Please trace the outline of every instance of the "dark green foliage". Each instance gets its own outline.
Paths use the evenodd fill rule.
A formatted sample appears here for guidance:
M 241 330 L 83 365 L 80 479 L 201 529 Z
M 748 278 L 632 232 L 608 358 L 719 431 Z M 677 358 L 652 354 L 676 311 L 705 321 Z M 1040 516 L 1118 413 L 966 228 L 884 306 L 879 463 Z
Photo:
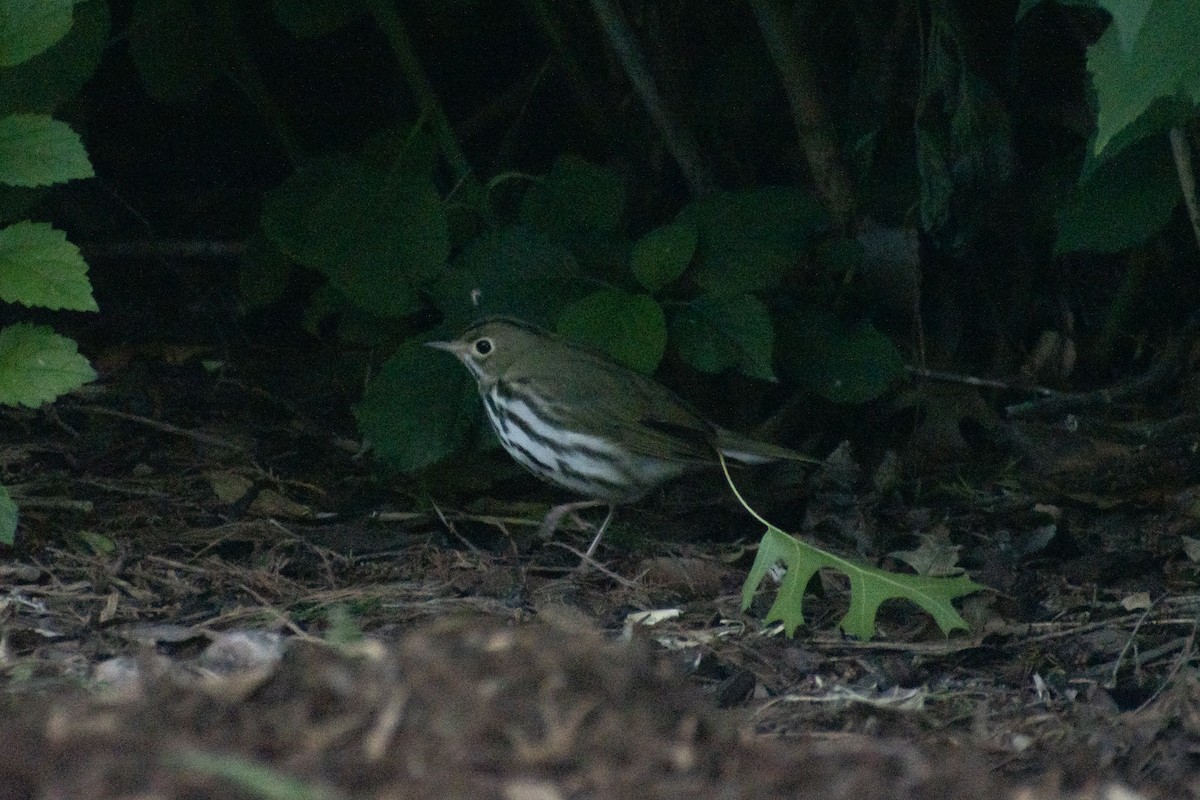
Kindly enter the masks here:
M 653 372 L 662 357 L 667 341 L 667 327 L 664 312 L 656 301 L 646 294 L 634 294 L 618 289 L 602 289 L 564 308 L 557 322 L 558 331 L 571 338 L 602 350 L 633 369 L 646 373 Z
M 847 324 L 821 308 L 808 308 L 791 314 L 781 324 L 778 352 L 782 374 L 791 380 L 835 402 L 860 403 L 876 398 L 893 386 L 904 376 L 904 366 L 902 357 L 892 342 L 876 328 L 866 323 Z
M 695 218 L 681 219 L 651 230 L 634 244 L 631 267 L 634 276 L 641 285 L 650 292 L 656 292 L 667 287 L 680 277 L 693 259 L 698 243 L 698 226 Z
M 189 0 L 136 0 L 129 28 L 130 51 L 145 88 L 152 97 L 167 102 L 195 101 L 208 86 L 223 74 L 222 56 L 215 38 L 215 21 Z
M 526 226 L 514 225 L 485 233 L 469 243 L 433 285 L 431 291 L 438 309 L 452 328 L 461 328 L 482 314 L 501 314 L 519 317 L 546 326 L 551 326 L 559 310 L 567 303 L 583 295 L 588 287 L 572 253 L 552 241 L 545 233 Z
M 1200 7 L 1188 0 L 1024 0 L 1018 4 L 884 3 L 867 19 L 842 5 L 800 4 L 788 15 L 763 14 L 777 5 L 629 6 L 625 42 L 580 6 L 349 2 L 286 0 L 243 4 L 137 0 L 127 30 L 131 57 L 150 96 L 178 104 L 236 86 L 258 113 L 288 162 L 263 200 L 262 235 L 252 242 L 241 283 L 247 305 L 260 308 L 283 294 L 293 268 L 306 270 L 306 327 L 392 358 L 372 380 L 359 414 L 364 430 L 386 460 L 407 470 L 435 462 L 468 444 L 454 364 L 412 347 L 435 329 L 448 336 L 484 314 L 512 314 L 600 348 L 637 369 L 664 373 L 716 398 L 729 372 L 851 405 L 882 397 L 904 378 L 904 363 L 932 351 L 953 369 L 1010 375 L 1041 333 L 1085 301 L 1100 307 L 1117 290 L 1088 281 L 1087 257 L 1062 270 L 1060 256 L 1142 248 L 1181 221 L 1178 169 L 1166 136 L 1193 121 L 1200 96 L 1200 51 L 1189 45 L 1200 26 Z M 381 87 L 385 117 L 342 115 L 316 133 L 298 131 L 309 99 L 290 84 L 296 57 L 309 76 L 354 63 L 341 78 Z M 1089 315 L 1108 339 L 1141 333 L 1139 320 L 1118 317 L 1137 304 L 1128 296 Z M 93 1 L 76 9 L 80 59 L 96 51 Z M 645 65 L 648 76 L 631 75 L 624 49 Z
M 1166 133 L 1161 132 L 1126 148 L 1114 157 L 1099 161 L 1081 177 L 1078 185 L 1061 210 L 1056 250 L 1061 253 L 1081 251 L 1114 252 L 1140 245 L 1163 228 L 1180 202 L 1181 192 Z
M 439 276 L 449 252 L 449 238 L 445 208 L 428 171 L 402 163 L 392 168 L 381 168 L 365 161 L 344 156 L 334 156 L 311 161 L 286 182 L 266 195 L 263 220 L 264 229 L 284 254 L 321 273 L 354 304 L 381 316 L 404 316 L 422 308 L 416 287 Z
M 772 353 L 775 334 L 770 314 L 765 304 L 752 294 L 702 294 L 680 309 L 674 318 L 672 332 L 681 357 L 700 372 L 715 374 L 730 369 L 736 369 L 749 376 L 763 380 L 775 380 Z
M 466 372 L 448 359 L 430 358 L 430 350 L 414 344 L 404 347 L 387 361 L 372 381 L 356 411 L 359 422 L 380 458 L 398 470 L 415 471 L 441 460 L 461 446 L 479 418 L 479 405 L 475 385 Z
M 78 134 L 66 123 L 49 114 L 81 87 L 96 66 L 108 26 L 107 5 L 97 2 L 83 4 L 77 25 L 73 0 L 43 0 L 6 6 L 0 29 L 0 184 L 10 188 L 0 205 L 15 217 L 37 194 L 19 190 L 54 185 L 94 176 L 91 162 Z M 0 301 L 32 308 L 94 312 L 98 310 L 80 250 L 49 224 L 22 219 L 0 229 Z M 94 379 L 97 375 L 74 341 L 45 326 L 21 322 L 0 329 L 0 403 L 36 408 Z M 5 488 L 0 486 L 0 544 L 13 544 L 17 523 L 17 507 Z
M 767 187 L 744 193 L 724 193 L 692 205 L 684 213 L 693 219 L 701 235 L 695 277 L 696 284 L 710 293 L 736 294 L 774 289 L 784 276 L 798 270 L 816 236 L 828 227 L 828 218 L 819 201 L 810 191 L 778 187 Z

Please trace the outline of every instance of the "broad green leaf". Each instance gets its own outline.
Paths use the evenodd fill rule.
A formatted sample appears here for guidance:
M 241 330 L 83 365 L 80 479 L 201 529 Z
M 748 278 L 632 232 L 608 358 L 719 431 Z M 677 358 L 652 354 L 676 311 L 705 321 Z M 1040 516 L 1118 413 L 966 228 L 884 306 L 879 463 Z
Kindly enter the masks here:
M 0 403 L 35 408 L 83 385 L 97 376 L 85 357 L 79 354 L 75 342 L 57 334 L 48 327 L 19 323 L 0 330 Z
M 667 334 L 666 321 L 662 309 L 654 299 L 644 294 L 633 294 L 615 289 L 604 289 L 589 295 L 566 307 L 559 318 L 557 328 L 563 335 L 602 351 L 635 370 L 649 375 L 658 365 L 665 349 Z
M 87 275 L 88 266 L 75 245 L 67 241 L 65 233 L 54 229 L 50 224 L 23 221 L 0 230 L 0 300 L 32 307 L 42 307 L 54 310 L 98 311 Z
M 1140 0 L 1110 1 L 1103 4 L 1114 9 L 1116 20 L 1088 50 L 1088 69 L 1092 76 L 1098 104 L 1097 132 L 1093 147 L 1096 153 L 1102 152 L 1112 139 L 1145 112 L 1156 100 L 1172 98 L 1194 105 L 1200 104 L 1200 49 L 1195 46 L 1200 37 L 1200 4 L 1192 0 L 1154 0 L 1148 11 L 1140 12 L 1134 7 Z M 1136 38 L 1125 46 L 1123 41 L 1135 32 Z M 1144 20 L 1134 29 L 1138 16 Z
M 0 67 L 7 67 L 19 64 L 46 50 L 64 37 L 71 28 L 75 0 L 6 0 L 0 8 Z
M 1081 182 L 1058 215 L 1059 230 L 1055 248 L 1057 253 L 1082 251 L 1115 252 L 1140 244 L 1162 229 L 1169 220 L 1181 197 L 1181 192 L 1167 137 L 1161 134 L 1128 146 L 1113 158 L 1101 160 Z
M 357 0 L 273 0 L 273 10 L 276 18 L 290 33 L 298 38 L 312 38 L 330 34 L 342 28 L 357 16 L 363 13 L 363 8 Z
M 346 312 L 350 306 L 349 302 L 346 297 L 334 288 L 327 284 L 315 288 L 310 297 L 301 321 L 301 326 L 303 330 L 315 338 L 320 338 L 322 334 L 322 327 L 328 318 Z
M 672 320 L 672 337 L 681 357 L 698 370 L 713 374 L 735 367 L 745 375 L 763 380 L 775 381 L 772 363 L 774 330 L 769 313 L 761 301 L 752 295 L 701 295 L 679 311 Z
M 828 217 L 823 207 L 811 193 L 793 188 L 770 187 L 744 193 L 724 193 L 690 204 L 682 214 L 684 220 L 695 220 L 700 236 L 697 252 L 699 265 L 695 272 L 696 282 L 709 293 L 741 294 L 774 288 L 783 276 L 801 267 L 814 238 L 828 227 Z
M 829 553 L 788 534 L 768 524 L 751 569 L 743 585 L 742 609 L 748 608 L 771 567 L 778 563 L 785 564 L 787 571 L 764 622 L 781 621 L 789 638 L 804 623 L 803 600 L 807 586 L 820 569 L 829 568 L 845 574 L 850 582 L 849 610 L 839 623 L 841 630 L 861 640 L 871 639 L 875 632 L 875 620 L 880 605 L 887 600 L 898 599 L 908 600 L 930 614 L 945 635 L 956 629 L 970 630 L 968 625 L 952 604 L 953 600 L 985 588 L 963 575 L 948 577 L 933 577 L 889 572 Z
M 1117 30 L 1122 48 L 1125 52 L 1129 52 L 1133 49 L 1154 0 L 1098 0 L 1098 5 L 1111 14 L 1113 27 Z
M 15 540 L 15 536 L 18 520 L 18 509 L 5 486 L 0 483 L 0 545 L 12 546 Z
M 619 227 L 625 204 L 624 190 L 619 177 L 613 171 L 572 156 L 564 156 L 557 161 L 550 173 L 528 191 L 521 205 L 520 216 L 521 222 L 551 234 L 556 239 L 569 238 L 582 231 L 615 231 Z
M 693 218 L 678 220 L 650 231 L 634 244 L 631 260 L 632 272 L 641 285 L 652 294 L 672 283 L 681 276 L 694 256 L 698 241 L 698 232 Z
M 211 17 L 201 14 L 190 0 L 135 0 L 128 29 L 130 53 L 147 92 L 151 97 L 164 102 L 182 103 L 195 100 L 223 70 Z
M 65 123 L 40 114 L 16 114 L 0 118 L 0 182 L 19 187 L 38 187 L 93 177 L 94 173 L 85 149 L 78 135 Z
M 16 112 L 51 112 L 64 101 L 74 97 L 94 72 L 109 42 L 110 16 L 108 2 L 86 2 L 76 6 L 73 24 L 68 34 L 47 50 L 21 64 L 0 70 L 0 115 Z
M 263 225 L 268 235 L 285 254 L 325 275 L 354 303 L 380 316 L 404 316 L 422 307 L 415 288 L 441 272 L 449 251 L 449 236 L 445 208 L 428 173 L 401 168 L 390 172 L 372 167 L 347 156 L 335 156 L 311 161 L 281 185 L 268 192 L 264 204 Z
M 1090 8 L 1094 8 L 1098 7 L 1099 0 L 1021 0 L 1015 19 L 1019 21 L 1030 11 L 1040 5 L 1047 3 L 1052 3 L 1065 6 L 1077 6 Z
M 260 231 L 251 237 L 239 265 L 238 280 L 238 293 L 241 303 L 246 310 L 256 310 L 271 305 L 282 297 L 293 265 Z
M 451 329 L 457 330 L 480 316 L 501 314 L 513 316 L 551 329 L 563 307 L 586 292 L 579 268 L 571 254 L 543 233 L 525 226 L 513 226 L 487 233 L 471 242 L 430 290 L 435 302 Z
M 360 428 L 381 459 L 401 471 L 416 471 L 448 456 L 463 444 L 479 419 L 478 393 L 469 373 L 452 357 L 415 344 L 403 348 L 387 361 L 368 385 L 362 401 L 354 409 Z
M 812 307 L 781 320 L 775 351 L 777 364 L 788 378 L 834 402 L 859 403 L 877 398 L 904 375 L 903 359 L 893 343 L 870 323 L 846 323 L 823 309 Z

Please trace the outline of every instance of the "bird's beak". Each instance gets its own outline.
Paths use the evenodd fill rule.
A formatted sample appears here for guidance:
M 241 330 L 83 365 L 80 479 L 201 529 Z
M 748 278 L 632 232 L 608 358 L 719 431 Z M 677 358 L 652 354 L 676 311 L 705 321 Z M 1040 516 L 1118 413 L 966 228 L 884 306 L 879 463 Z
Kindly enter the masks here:
M 449 352 L 457 357 L 461 357 L 463 353 L 463 344 L 451 341 L 432 341 L 425 343 L 425 346 L 435 349 Z

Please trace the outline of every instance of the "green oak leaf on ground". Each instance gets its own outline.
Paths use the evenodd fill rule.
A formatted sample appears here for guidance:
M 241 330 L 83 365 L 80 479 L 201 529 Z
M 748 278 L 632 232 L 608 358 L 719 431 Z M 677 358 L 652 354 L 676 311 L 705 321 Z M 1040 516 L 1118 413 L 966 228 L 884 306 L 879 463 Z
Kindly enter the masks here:
M 893 599 L 909 600 L 931 615 L 945 635 L 956 629 L 969 630 L 969 626 L 952 604 L 952 600 L 986 588 L 963 575 L 947 577 L 894 573 L 829 553 L 788 534 L 767 522 L 745 503 L 726 470 L 726 477 L 740 503 L 767 528 L 742 590 L 742 609 L 748 608 L 771 567 L 780 562 L 788 568 L 774 601 L 765 618 L 766 623 L 781 621 L 789 638 L 804 623 L 803 602 L 805 591 L 811 579 L 824 567 L 846 574 L 850 583 L 849 609 L 839 623 L 841 630 L 861 640 L 868 640 L 874 635 L 876 616 L 881 603 Z

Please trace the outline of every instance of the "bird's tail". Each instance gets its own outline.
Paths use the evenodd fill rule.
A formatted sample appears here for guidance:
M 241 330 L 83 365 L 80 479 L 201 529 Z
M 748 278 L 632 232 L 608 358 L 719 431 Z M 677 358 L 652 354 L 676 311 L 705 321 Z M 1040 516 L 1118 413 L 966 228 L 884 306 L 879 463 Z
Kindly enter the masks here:
M 811 458 L 788 448 L 759 441 L 725 429 L 718 429 L 715 440 L 716 449 L 728 459 L 744 464 L 753 465 L 781 461 L 798 461 L 810 463 L 820 463 L 818 459 Z

